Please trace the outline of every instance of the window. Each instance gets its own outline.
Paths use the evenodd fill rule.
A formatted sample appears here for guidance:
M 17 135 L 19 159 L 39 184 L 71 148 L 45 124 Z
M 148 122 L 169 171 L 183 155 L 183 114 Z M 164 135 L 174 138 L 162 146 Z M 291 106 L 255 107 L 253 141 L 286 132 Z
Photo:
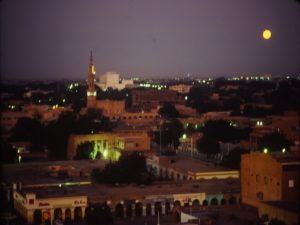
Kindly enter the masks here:
M 293 188 L 294 186 L 294 180 L 289 180 L 288 182 L 288 186 L 289 188 Z
M 29 199 L 29 204 L 32 205 L 34 204 L 34 199 Z
M 261 192 L 257 192 L 256 197 L 257 195 L 257 199 L 262 200 L 263 200 L 263 193 Z
M 264 177 L 264 184 L 268 184 L 268 178 L 266 177 Z
M 259 182 L 259 175 L 257 173 L 256 178 L 256 182 Z

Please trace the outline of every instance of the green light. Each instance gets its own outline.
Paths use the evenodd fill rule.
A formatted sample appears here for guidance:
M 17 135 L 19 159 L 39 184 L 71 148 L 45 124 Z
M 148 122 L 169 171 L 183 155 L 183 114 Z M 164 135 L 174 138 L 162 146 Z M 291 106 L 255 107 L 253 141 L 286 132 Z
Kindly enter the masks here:
M 268 149 L 266 148 L 265 147 L 263 151 L 265 155 L 266 154 L 268 153 Z
M 105 151 L 104 149 L 103 154 L 104 159 L 107 159 L 108 155 L 108 151 L 106 149 Z

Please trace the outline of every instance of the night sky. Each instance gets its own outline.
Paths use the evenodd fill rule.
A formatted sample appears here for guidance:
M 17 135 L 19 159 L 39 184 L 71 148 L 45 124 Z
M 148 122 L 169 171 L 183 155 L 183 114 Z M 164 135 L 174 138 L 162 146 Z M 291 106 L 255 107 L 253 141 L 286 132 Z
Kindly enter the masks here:
M 89 55 L 91 49 L 94 54 L 97 76 L 107 71 L 115 71 L 126 77 L 132 76 L 151 77 L 170 77 L 189 73 L 192 76 L 221 76 L 261 74 L 285 75 L 300 74 L 300 4 L 293 0 L 155 0 L 35 0 L 1 0 L 1 79 L 8 79 L 85 79 L 88 73 Z M 262 31 L 267 28 L 272 31 L 272 38 L 267 41 L 262 39 Z

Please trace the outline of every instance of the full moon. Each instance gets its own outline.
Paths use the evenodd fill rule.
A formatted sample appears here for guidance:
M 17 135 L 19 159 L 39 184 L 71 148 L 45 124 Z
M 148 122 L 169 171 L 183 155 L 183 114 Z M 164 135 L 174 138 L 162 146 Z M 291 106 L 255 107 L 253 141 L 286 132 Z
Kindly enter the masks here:
M 272 34 L 270 30 L 266 29 L 267 30 L 264 30 L 262 35 L 265 40 L 267 40 L 271 38 Z

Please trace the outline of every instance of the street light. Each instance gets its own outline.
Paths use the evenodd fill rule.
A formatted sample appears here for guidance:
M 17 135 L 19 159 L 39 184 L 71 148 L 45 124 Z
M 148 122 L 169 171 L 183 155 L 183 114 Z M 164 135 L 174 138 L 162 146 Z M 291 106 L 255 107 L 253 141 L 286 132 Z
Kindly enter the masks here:
M 265 155 L 266 154 L 268 153 L 268 149 L 266 148 L 265 147 L 263 151 Z

